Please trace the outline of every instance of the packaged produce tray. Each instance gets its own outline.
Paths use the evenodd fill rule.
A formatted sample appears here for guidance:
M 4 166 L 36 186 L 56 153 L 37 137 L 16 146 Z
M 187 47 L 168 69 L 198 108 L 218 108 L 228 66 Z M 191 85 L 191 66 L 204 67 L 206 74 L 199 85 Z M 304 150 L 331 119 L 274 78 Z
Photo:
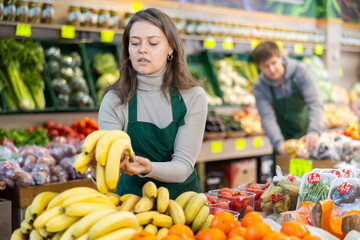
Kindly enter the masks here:
M 29 206 L 37 194 L 47 191 L 56 192 L 61 192 L 71 188 L 78 187 L 90 187 L 96 189 L 96 185 L 92 181 L 91 179 L 75 179 L 77 180 L 72 180 L 65 182 L 61 182 L 51 183 L 43 185 L 38 185 L 29 187 L 19 188 L 18 187 L 14 188 L 7 188 L 4 190 L 0 191 L 0 198 L 11 200 L 12 204 L 12 207 L 23 208 Z
M 45 54 L 48 49 L 52 47 L 59 47 L 61 55 L 68 55 L 73 52 L 77 52 L 80 56 L 81 60 L 81 64 L 79 68 L 80 68 L 83 74 L 83 78 L 87 81 L 86 82 L 88 89 L 88 94 L 91 98 L 93 102 L 93 106 L 84 106 L 80 107 L 74 106 L 63 106 L 58 102 L 54 88 L 51 86 L 52 78 L 49 67 L 48 60 L 44 70 L 46 83 L 49 87 L 49 92 L 50 96 L 53 100 L 55 109 L 58 111 L 88 111 L 97 110 L 96 94 L 94 87 L 94 83 L 87 60 L 87 56 L 86 56 L 84 44 L 80 42 L 72 41 L 39 41 L 44 50 Z

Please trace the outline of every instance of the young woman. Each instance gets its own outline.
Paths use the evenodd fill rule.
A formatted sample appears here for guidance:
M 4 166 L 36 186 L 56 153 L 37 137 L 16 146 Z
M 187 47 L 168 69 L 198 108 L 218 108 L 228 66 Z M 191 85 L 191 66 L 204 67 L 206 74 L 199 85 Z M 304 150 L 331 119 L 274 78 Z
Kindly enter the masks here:
M 136 157 L 133 163 L 126 157 L 122 159 L 120 169 L 123 173 L 118 184 L 117 194 L 133 193 L 141 196 L 142 186 L 149 180 L 154 181 L 158 187 L 163 186 L 168 188 L 173 199 L 182 193 L 189 190 L 201 192 L 201 185 L 199 177 L 194 168 L 195 163 L 201 148 L 207 113 L 207 102 L 205 92 L 193 79 L 187 68 L 184 49 L 175 25 L 167 15 L 158 9 L 151 8 L 138 12 L 133 16 L 124 30 L 120 63 L 121 63 L 119 80 L 108 88 L 100 107 L 98 120 L 100 129 L 112 130 L 117 129 L 125 131 L 129 134 Z

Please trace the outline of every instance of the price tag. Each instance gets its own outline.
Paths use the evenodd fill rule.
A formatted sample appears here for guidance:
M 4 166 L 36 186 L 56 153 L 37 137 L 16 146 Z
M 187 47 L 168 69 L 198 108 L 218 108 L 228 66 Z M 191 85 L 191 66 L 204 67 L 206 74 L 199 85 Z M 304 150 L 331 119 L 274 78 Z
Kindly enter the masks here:
M 101 42 L 105 42 L 110 43 L 108 42 L 113 42 L 114 35 L 115 35 L 114 31 L 108 30 L 104 30 L 102 31 L 101 32 Z
M 239 151 L 243 150 L 246 146 L 246 142 L 244 138 L 239 138 L 235 140 L 235 148 L 238 152 Z
M 62 25 L 61 32 L 61 37 L 63 38 L 70 39 L 74 39 L 75 37 L 75 27 L 73 26 L 68 25 L 64 25 L 63 27 Z
M 296 158 L 292 158 L 291 160 L 290 158 L 289 173 L 294 175 L 300 177 L 306 173 L 311 171 L 313 167 L 313 164 L 311 160 L 301 159 Z
M 281 51 L 282 50 L 283 50 L 284 47 L 282 42 L 280 41 L 276 41 L 276 43 Z
M 339 68 L 338 73 L 339 77 L 343 77 L 344 75 L 343 69 L 341 68 Z
M 32 33 L 31 32 L 31 25 L 29 24 L 19 24 L 21 23 L 17 24 L 16 29 L 16 33 L 15 31 L 16 36 L 30 37 Z
M 254 49 L 259 45 L 260 41 L 261 40 L 255 39 L 251 41 L 251 49 L 253 50 Z
M 230 38 L 226 38 L 223 43 L 222 46 L 223 49 L 226 50 L 233 50 L 234 48 L 234 43 L 232 39 L 233 38 L 228 37 Z
M 132 1 L 131 6 L 132 11 L 136 12 L 142 10 L 143 6 L 141 2 L 133 2 Z
M 296 43 L 294 46 L 294 53 L 297 54 L 303 54 L 304 50 L 303 44 L 299 43 Z
M 222 141 L 212 141 L 211 144 L 211 152 L 215 154 L 215 153 L 219 153 L 222 152 L 223 146 L 223 145 Z
M 212 49 L 216 47 L 216 41 L 214 37 L 208 37 L 204 40 L 203 47 L 204 45 L 204 49 Z
M 254 137 L 253 140 L 253 146 L 254 148 L 258 148 L 262 147 L 263 143 L 263 138 L 259 136 L 258 137 Z
M 322 44 L 316 44 L 314 48 L 314 53 L 317 55 L 322 55 L 324 51 L 323 46 Z

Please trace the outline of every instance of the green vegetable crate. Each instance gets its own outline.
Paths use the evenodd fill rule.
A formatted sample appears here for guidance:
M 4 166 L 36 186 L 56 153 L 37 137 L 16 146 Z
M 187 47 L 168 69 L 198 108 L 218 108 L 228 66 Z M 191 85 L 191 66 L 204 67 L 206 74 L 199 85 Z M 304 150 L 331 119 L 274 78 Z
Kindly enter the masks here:
M 54 102 L 54 106 L 57 111 L 92 111 L 97 110 L 96 93 L 95 93 L 93 77 L 91 73 L 85 49 L 84 43 L 76 41 L 45 41 L 40 41 L 47 57 L 47 63 L 44 69 L 46 76 L 45 80 L 47 85 L 49 86 L 49 93 Z M 65 58 L 71 55 L 72 59 L 78 59 L 79 57 L 77 69 L 80 69 L 81 75 L 74 80 L 71 84 L 75 83 L 80 90 L 74 93 L 75 94 L 84 92 L 90 103 L 86 105 L 68 105 L 62 103 L 64 102 L 57 97 L 56 92 L 57 90 L 54 86 L 55 78 L 60 79 L 58 82 L 66 76 L 70 78 L 75 75 L 75 67 L 68 66 L 67 69 L 60 69 L 65 67 L 63 65 L 59 68 L 59 74 L 54 69 L 54 64 L 50 64 L 49 55 L 53 54 L 53 58 L 56 59 L 57 53 L 54 54 L 54 49 L 59 49 L 60 53 L 58 55 L 61 63 L 65 63 L 68 60 Z M 84 98 L 84 95 L 73 96 L 73 94 L 70 99 L 73 97 L 79 99 Z M 78 78 L 82 78 L 83 84 L 79 87 Z M 52 74 L 61 76 L 52 78 Z M 73 68 L 74 70 L 69 72 L 69 68 Z M 73 55 L 75 52 L 78 57 L 77 58 Z M 60 89 L 64 92 L 66 90 Z M 59 88 L 57 84 L 55 86 Z M 87 82 L 85 83 L 83 79 Z

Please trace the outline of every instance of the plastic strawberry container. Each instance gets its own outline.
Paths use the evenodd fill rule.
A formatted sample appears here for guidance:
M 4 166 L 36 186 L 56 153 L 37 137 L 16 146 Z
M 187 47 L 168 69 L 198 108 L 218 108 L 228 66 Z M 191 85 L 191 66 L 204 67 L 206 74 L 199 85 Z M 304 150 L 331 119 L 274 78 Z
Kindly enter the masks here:
M 230 200 L 229 206 L 230 210 L 234 211 L 239 213 L 239 217 L 241 218 L 248 212 L 254 211 L 255 203 L 255 198 L 256 194 L 255 193 L 244 190 L 240 190 L 237 188 L 233 188 L 229 190 L 231 190 L 233 194 L 238 191 L 240 191 L 246 194 L 246 198 L 245 196 L 240 196 L 240 198 L 235 196 L 232 197 L 224 195 L 219 194 L 220 189 L 212 190 L 208 192 L 211 196 L 216 197 L 222 199 Z
M 262 211 L 261 204 L 261 198 L 260 200 L 261 195 L 267 190 L 262 190 L 265 184 L 258 184 L 261 188 L 261 190 L 249 188 L 245 186 L 249 185 L 247 184 L 243 184 L 239 186 L 236 188 L 242 191 L 243 190 L 250 192 L 252 192 L 256 194 L 255 197 L 255 210 L 258 211 Z

